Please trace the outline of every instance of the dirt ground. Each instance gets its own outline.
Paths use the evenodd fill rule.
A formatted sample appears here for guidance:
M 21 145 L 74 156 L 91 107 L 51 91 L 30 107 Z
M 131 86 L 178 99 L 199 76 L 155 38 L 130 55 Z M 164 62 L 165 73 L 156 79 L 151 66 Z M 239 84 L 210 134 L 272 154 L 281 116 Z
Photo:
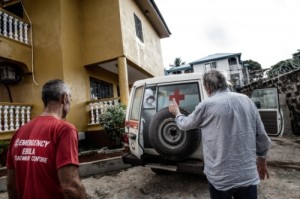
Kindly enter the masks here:
M 150 168 L 144 167 L 135 167 L 125 170 L 112 172 L 93 176 L 82 180 L 86 188 L 89 199 L 171 199 L 175 198 L 182 199 L 209 199 L 209 194 L 207 186 L 207 181 L 204 175 L 200 175 L 178 174 L 174 173 L 166 175 L 158 175 L 152 172 Z M 270 179 L 262 181 L 258 188 L 258 193 L 259 199 L 300 199 L 300 137 L 286 137 L 284 138 L 272 138 L 273 144 L 268 156 Z M 0 198 L 7 198 L 7 193 L 1 193 Z
M 103 175 L 98 175 L 89 178 L 83 179 L 83 183 L 85 184 L 89 198 L 92 199 L 100 198 L 104 199 L 108 198 L 121 199 L 171 199 L 175 198 L 190 199 L 206 199 L 210 198 L 207 186 L 207 181 L 204 175 L 175 174 L 163 175 L 156 175 L 149 168 L 141 167 L 135 167 L 123 171 L 110 173 Z M 284 138 L 272 138 L 273 145 L 269 153 L 269 169 L 270 179 L 262 181 L 258 187 L 258 193 L 259 199 L 300 199 L 300 137 L 286 137 Z

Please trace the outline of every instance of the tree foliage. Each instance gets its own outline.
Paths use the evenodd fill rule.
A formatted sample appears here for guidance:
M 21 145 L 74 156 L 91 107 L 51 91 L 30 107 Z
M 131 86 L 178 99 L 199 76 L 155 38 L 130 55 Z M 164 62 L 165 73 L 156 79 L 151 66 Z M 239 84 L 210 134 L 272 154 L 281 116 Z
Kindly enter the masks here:
M 278 75 L 286 73 L 300 68 L 300 50 L 298 49 L 296 53 L 293 54 L 293 58 L 280 61 L 271 67 L 269 71 L 267 73 L 268 77 L 270 78 L 278 76 Z
M 286 59 L 288 60 L 283 60 L 272 66 L 271 65 L 271 69 L 267 72 L 268 77 L 274 77 L 280 75 L 278 74 L 283 74 L 292 70 L 296 68 L 295 67 L 293 63 L 293 59 Z
M 185 64 L 185 61 L 184 63 L 180 57 L 176 57 L 174 60 L 174 63 L 169 66 L 174 67 L 178 67 Z
M 261 64 L 257 62 L 250 59 L 250 60 L 243 61 L 243 65 L 247 67 L 249 71 L 261 70 L 262 69 Z

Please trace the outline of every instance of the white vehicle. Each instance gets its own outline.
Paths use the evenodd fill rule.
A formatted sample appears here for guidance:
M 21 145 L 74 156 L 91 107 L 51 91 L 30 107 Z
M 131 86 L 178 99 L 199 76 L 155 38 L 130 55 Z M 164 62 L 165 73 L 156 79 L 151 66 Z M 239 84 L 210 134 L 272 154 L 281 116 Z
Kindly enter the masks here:
M 133 86 L 131 91 L 130 100 L 127 109 L 125 125 L 125 132 L 128 138 L 129 153 L 123 155 L 123 162 L 133 165 L 149 166 L 155 173 L 161 173 L 166 170 L 179 172 L 196 173 L 198 174 L 203 172 L 203 160 L 201 140 L 201 133 L 199 129 L 194 129 L 187 132 L 181 131 L 176 125 L 174 115 L 168 111 L 168 106 L 174 97 L 180 108 L 181 113 L 188 115 L 193 111 L 198 103 L 208 97 L 203 85 L 202 78 L 203 74 L 191 73 L 189 74 L 175 75 L 152 78 L 136 81 Z
M 192 112 L 198 103 L 208 97 L 202 85 L 202 74 L 194 74 L 175 75 L 151 78 L 135 82 L 132 88 L 126 115 L 126 124 L 125 131 L 127 134 L 129 142 L 129 147 L 130 153 L 123 155 L 123 161 L 130 164 L 148 166 L 155 172 L 161 172 L 165 170 L 194 173 L 202 173 L 203 169 L 201 138 L 201 132 L 197 129 L 191 130 L 187 133 L 179 129 L 176 125 L 174 115 L 168 112 L 168 107 L 170 102 L 174 97 L 180 108 L 182 113 L 187 115 Z

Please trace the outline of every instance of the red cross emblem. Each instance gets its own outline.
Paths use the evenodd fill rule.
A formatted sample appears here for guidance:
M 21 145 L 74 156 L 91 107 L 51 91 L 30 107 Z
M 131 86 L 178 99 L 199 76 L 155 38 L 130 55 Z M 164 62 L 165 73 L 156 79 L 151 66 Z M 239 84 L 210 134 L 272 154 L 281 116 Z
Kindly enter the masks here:
M 185 96 L 180 94 L 180 90 L 179 89 L 175 89 L 174 91 L 174 95 L 170 95 L 169 97 L 169 101 L 172 101 L 173 99 L 173 97 L 178 105 L 179 107 L 180 100 L 184 100 L 185 98 Z

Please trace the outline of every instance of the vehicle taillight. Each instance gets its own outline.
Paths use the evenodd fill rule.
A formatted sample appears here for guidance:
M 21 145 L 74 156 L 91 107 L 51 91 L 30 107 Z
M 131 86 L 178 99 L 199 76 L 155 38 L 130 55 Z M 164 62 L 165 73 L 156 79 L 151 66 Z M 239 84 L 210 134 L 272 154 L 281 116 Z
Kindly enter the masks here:
M 129 142 L 128 135 L 129 134 L 125 133 L 122 138 L 122 142 L 124 147 L 124 151 L 129 151 Z

